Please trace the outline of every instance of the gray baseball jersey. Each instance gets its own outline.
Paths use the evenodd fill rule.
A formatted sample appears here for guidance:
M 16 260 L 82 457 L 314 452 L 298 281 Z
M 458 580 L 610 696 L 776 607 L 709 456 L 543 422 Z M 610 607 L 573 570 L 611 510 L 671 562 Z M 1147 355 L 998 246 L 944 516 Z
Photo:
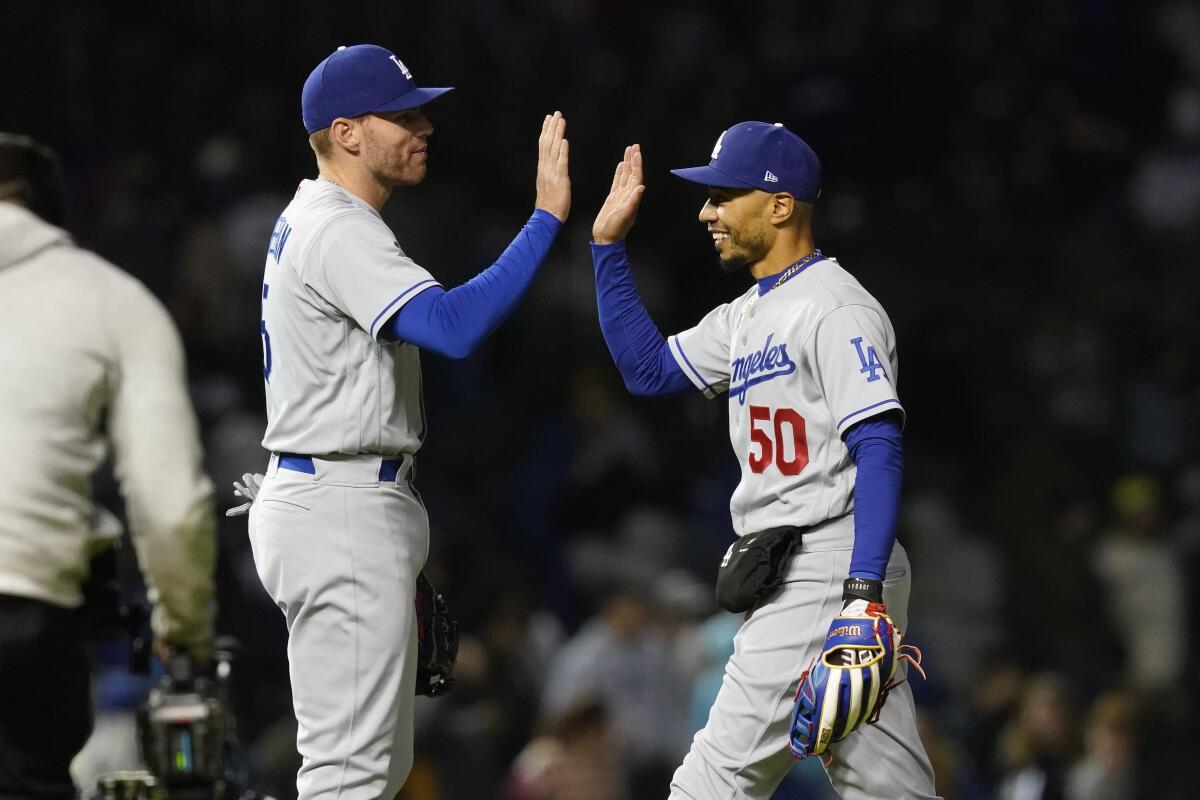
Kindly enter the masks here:
M 360 800 L 395 797 L 411 768 L 416 657 L 415 582 L 429 552 L 428 518 L 410 482 L 412 462 L 424 434 L 418 349 L 410 344 L 379 342 L 379 331 L 393 314 L 424 289 L 437 285 L 429 273 L 404 255 L 389 228 L 372 207 L 328 180 L 303 181 L 271 235 L 263 286 L 262 334 L 268 422 L 263 445 L 274 452 L 248 522 L 256 568 L 266 590 L 285 615 L 289 632 L 288 649 L 301 766 L 297 776 L 297 797 Z M 280 457 L 283 452 L 312 458 Z
M 730 501 L 733 526 L 738 535 L 786 525 L 811 526 L 851 511 L 856 469 L 840 436 L 854 423 L 887 410 L 902 410 L 896 392 L 897 368 L 895 336 L 890 321 L 880 304 L 833 258 L 812 261 L 778 287 L 760 296 L 757 284 L 733 302 L 716 307 L 697 326 L 669 338 L 670 348 L 684 374 L 709 397 L 728 391 L 730 439 L 741 466 L 741 480 Z
M 419 349 L 406 343 L 380 343 L 380 327 L 420 291 L 438 284 L 430 274 L 404 254 L 392 232 L 374 208 L 329 180 L 304 180 L 273 230 L 265 267 L 261 322 L 268 423 L 262 446 L 271 451 L 310 454 L 367 454 L 394 455 L 417 452 L 424 433 Z
M 897 363 L 894 330 L 880 304 L 833 259 L 814 260 L 761 297 L 757 285 L 733 302 L 718 307 L 693 328 L 668 339 L 680 368 L 709 398 L 728 391 L 730 438 L 743 472 L 730 504 L 734 526 L 739 536 L 782 525 L 808 526 L 779 591 L 749 614 L 734 640 L 734 649 L 709 718 L 672 780 L 670 800 L 768 800 L 794 763 L 787 747 L 793 700 L 803 671 L 821 651 L 828 623 L 842 607 L 842 580 L 849 572 L 854 536 L 852 509 L 856 468 L 840 435 L 855 423 L 887 410 L 902 410 L 896 393 Z M 892 691 L 877 724 L 863 726 L 837 745 L 826 771 L 835 789 L 844 800 L 928 800 L 936 797 L 931 766 L 920 745 L 911 690 L 905 682 Z M 892 618 L 905 628 L 910 577 L 907 555 L 896 543 L 884 577 L 883 594 Z

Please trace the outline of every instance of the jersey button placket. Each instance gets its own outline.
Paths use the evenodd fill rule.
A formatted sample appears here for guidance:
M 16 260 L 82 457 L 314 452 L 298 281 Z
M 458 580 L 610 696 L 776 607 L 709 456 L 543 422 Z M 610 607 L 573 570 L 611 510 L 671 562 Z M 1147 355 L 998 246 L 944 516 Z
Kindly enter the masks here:
M 747 321 L 754 317 L 754 308 L 756 298 L 750 298 L 747 302 L 740 315 L 738 321 L 738 333 L 740 333 L 740 342 L 743 347 L 748 344 L 748 336 L 745 329 L 749 326 Z

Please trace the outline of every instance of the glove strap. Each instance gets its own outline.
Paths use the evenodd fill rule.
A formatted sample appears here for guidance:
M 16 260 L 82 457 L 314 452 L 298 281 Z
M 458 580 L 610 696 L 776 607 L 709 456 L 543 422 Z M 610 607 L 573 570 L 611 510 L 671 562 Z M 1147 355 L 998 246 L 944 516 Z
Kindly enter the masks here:
M 865 600 L 870 604 L 882 604 L 883 600 L 882 594 L 883 582 L 879 580 L 857 577 L 849 577 L 843 583 L 843 604 L 848 603 L 857 599 Z

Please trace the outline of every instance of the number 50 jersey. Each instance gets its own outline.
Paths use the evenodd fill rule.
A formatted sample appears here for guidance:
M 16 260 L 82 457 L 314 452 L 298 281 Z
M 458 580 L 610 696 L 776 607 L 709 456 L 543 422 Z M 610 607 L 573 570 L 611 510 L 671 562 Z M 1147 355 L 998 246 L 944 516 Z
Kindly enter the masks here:
M 782 284 L 761 294 L 757 285 L 732 302 L 715 308 L 695 327 L 668 338 L 674 358 L 693 384 L 709 398 L 728 393 L 730 439 L 741 466 L 741 480 L 731 499 L 732 526 L 739 536 L 783 525 L 810 526 L 851 512 L 856 469 L 840 436 L 854 424 L 886 411 L 903 411 L 896 393 L 897 361 L 894 329 L 880 304 L 835 259 L 827 258 L 810 263 Z

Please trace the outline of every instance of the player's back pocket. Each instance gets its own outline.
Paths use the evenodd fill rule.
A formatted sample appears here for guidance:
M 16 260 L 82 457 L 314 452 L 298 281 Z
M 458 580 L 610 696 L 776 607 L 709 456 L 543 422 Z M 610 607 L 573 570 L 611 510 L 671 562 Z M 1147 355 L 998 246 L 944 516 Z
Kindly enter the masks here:
M 311 507 L 303 504 L 291 498 L 283 499 L 285 498 L 272 497 L 262 499 L 263 508 L 288 513 L 298 513 L 302 514 L 311 511 Z

